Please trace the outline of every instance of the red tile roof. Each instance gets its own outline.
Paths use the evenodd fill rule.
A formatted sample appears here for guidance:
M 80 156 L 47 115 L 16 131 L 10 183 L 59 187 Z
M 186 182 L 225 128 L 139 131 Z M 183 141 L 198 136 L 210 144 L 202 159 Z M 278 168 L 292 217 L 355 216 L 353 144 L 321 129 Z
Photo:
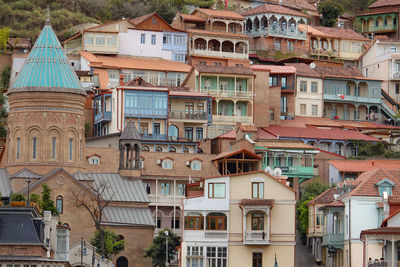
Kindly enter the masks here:
M 267 205 L 271 205 L 275 202 L 274 201 L 273 199 L 241 199 L 240 204 L 240 205 L 245 206 L 258 206 Z
M 254 71 L 267 71 L 271 73 L 269 74 L 295 74 L 296 72 L 296 68 L 292 66 L 286 66 L 268 65 L 251 65 L 251 69 Z
M 197 11 L 204 13 L 209 16 L 213 17 L 224 18 L 240 20 L 244 20 L 245 18 L 241 15 L 233 11 L 225 10 L 207 9 L 201 8 L 197 8 L 192 14 Z
M 400 5 L 400 0 L 379 0 L 369 6 L 369 8 L 373 8 L 387 6 L 393 6 Z
M 206 19 L 199 16 L 187 14 L 180 14 L 180 15 L 185 21 L 202 22 L 206 22 Z
M 357 78 L 364 79 L 368 79 L 356 68 L 333 67 L 320 66 L 318 66 L 314 69 L 323 76 L 343 77 L 351 78 L 355 79 Z
M 231 131 L 230 131 L 219 136 L 218 136 L 214 138 L 223 138 L 236 139 L 236 132 L 237 131 L 233 130 Z
M 376 159 L 372 160 L 332 160 L 328 162 L 339 171 L 342 172 L 364 172 L 375 169 L 380 168 L 391 169 L 395 168 L 400 165 L 400 159 Z
M 195 68 L 201 73 L 220 74 L 242 75 L 249 75 L 254 76 L 255 74 L 252 70 L 252 69 L 244 67 L 231 67 L 223 66 L 225 67 L 219 66 L 212 66 L 200 65 L 196 65 Z
M 304 17 L 305 18 L 309 16 L 299 11 L 277 4 L 271 4 L 267 3 L 248 10 L 242 13 L 243 16 L 249 16 L 257 14 L 275 13 L 284 14 L 302 17 Z
M 268 127 L 263 129 L 276 137 L 299 138 L 324 139 L 345 140 L 352 140 L 375 141 L 380 141 L 379 139 L 369 136 L 357 131 L 351 130 L 335 129 L 337 128 L 327 129 L 320 129 L 313 127 L 293 127 L 273 126 Z
M 328 189 L 316 197 L 312 200 L 307 203 L 307 205 L 316 204 L 324 204 L 332 202 L 335 200 L 334 197 L 335 194 L 338 194 L 338 192 L 335 187 L 334 189 L 333 187 Z
M 360 236 L 361 237 L 364 235 L 371 235 L 378 234 L 376 235 L 389 234 L 400 234 L 400 227 L 379 227 L 381 228 L 369 229 L 361 231 Z
M 351 29 L 335 28 L 331 27 L 313 26 L 307 25 L 307 33 L 311 35 L 311 36 L 326 37 L 342 39 L 357 40 L 361 41 L 370 42 L 371 40 L 367 38 L 364 37 L 358 33 Z M 305 26 L 306 25 L 303 24 L 299 25 L 299 29 L 304 31 L 305 30 Z
M 268 132 L 262 128 L 258 128 L 258 140 L 266 140 L 275 139 L 276 141 L 277 137 L 276 136 Z
M 295 68 L 296 70 L 296 75 L 298 76 L 313 77 L 317 78 L 321 78 L 321 76 L 318 72 L 311 68 L 308 64 L 302 63 L 285 63 L 286 66 L 291 66 Z

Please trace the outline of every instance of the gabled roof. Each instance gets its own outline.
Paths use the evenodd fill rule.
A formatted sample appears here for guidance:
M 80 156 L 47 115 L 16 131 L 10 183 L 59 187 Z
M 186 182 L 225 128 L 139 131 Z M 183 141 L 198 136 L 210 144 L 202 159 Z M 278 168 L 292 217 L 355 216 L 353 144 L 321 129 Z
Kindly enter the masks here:
M 332 202 L 335 200 L 334 197 L 335 194 L 338 194 L 338 192 L 336 188 L 331 187 L 316 197 L 312 200 L 307 203 L 307 205 L 316 204 L 324 204 Z
M 312 146 L 304 143 L 304 142 L 296 140 L 291 140 L 273 139 L 275 140 L 265 141 L 257 141 L 254 145 L 269 148 L 274 148 L 293 149 L 301 149 L 312 150 L 316 149 Z
M 259 155 L 251 152 L 245 149 L 241 149 L 239 150 L 233 151 L 229 151 L 223 152 L 217 155 L 213 160 L 213 161 L 224 158 L 228 158 L 239 154 L 244 153 L 246 156 L 247 157 L 255 159 L 262 159 L 262 156 Z
M 271 74 L 295 74 L 296 72 L 296 68 L 292 66 L 286 66 L 268 65 L 252 65 L 251 68 L 254 71 L 267 71 Z
M 146 14 L 139 17 L 133 18 L 135 19 L 130 19 L 130 22 L 134 25 L 136 26 L 149 18 L 158 13 L 154 12 L 152 13 Z
M 221 138 L 222 139 L 236 139 L 236 131 L 234 130 L 227 132 L 214 138 L 215 139 Z
M 50 24 L 49 18 L 47 18 L 46 23 L 40 34 L 27 59 L 24 63 L 14 82 L 8 91 L 8 93 L 37 91 L 73 93 L 86 95 L 86 94 L 61 45 L 57 37 Z
M 264 4 L 248 10 L 242 13 L 243 16 L 249 16 L 259 14 L 265 14 L 269 13 L 284 14 L 302 17 L 304 17 L 305 18 L 309 16 L 297 10 L 292 9 L 278 4 L 273 4 L 268 3 Z
M 367 78 L 356 68 L 352 68 L 336 67 L 318 66 L 314 69 L 323 76 L 323 78 L 329 77 L 342 78 L 358 79 L 365 80 L 375 80 L 379 81 L 380 80 Z
M 351 29 L 337 28 L 332 27 L 314 26 L 307 25 L 307 31 L 311 36 L 326 37 L 342 39 L 357 40 L 361 41 L 370 42 L 371 40 L 362 36 L 362 35 L 358 33 Z M 306 25 L 303 24 L 299 25 L 299 29 L 304 31 L 305 30 L 305 26 Z
M 139 133 L 133 121 L 129 121 L 126 126 L 124 130 L 122 132 L 119 139 L 122 140 L 141 140 L 140 134 Z
M 27 178 L 40 179 L 42 176 L 26 168 L 24 168 L 13 175 L 9 178 Z
M 201 12 L 211 17 L 225 18 L 229 19 L 244 20 L 244 17 L 237 13 L 233 11 L 226 10 L 208 9 L 202 8 L 198 8 L 192 12 L 192 16 L 196 11 Z
M 388 6 L 395 6 L 400 5 L 400 0 L 377 0 L 377 1 L 369 6 L 369 8 L 374 8 Z
M 189 14 L 185 14 L 181 13 L 179 14 L 183 19 L 185 21 L 200 22 L 204 22 L 208 21 L 206 19 L 199 16 Z
M 127 207 L 121 207 L 109 206 L 104 209 L 104 213 L 106 220 L 102 223 L 106 225 L 108 224 L 129 225 L 138 225 L 153 226 L 155 225 L 153 217 L 150 211 L 151 210 L 147 208 Z
M 156 87 L 150 83 L 146 82 L 142 77 L 138 77 L 134 79 L 133 79 L 125 84 L 125 86 L 141 86 L 152 87 Z
M 368 171 L 374 169 L 380 168 L 391 169 L 395 168 L 400 165 L 400 159 L 369 159 L 365 160 L 333 160 L 329 161 L 329 164 L 336 168 L 338 171 L 343 172 L 353 172 L 355 173 Z
M 321 78 L 321 76 L 318 72 L 311 68 L 308 64 L 302 63 L 285 63 L 286 66 L 291 66 L 295 68 L 296 70 L 296 75 L 299 76 L 310 77 L 317 78 Z

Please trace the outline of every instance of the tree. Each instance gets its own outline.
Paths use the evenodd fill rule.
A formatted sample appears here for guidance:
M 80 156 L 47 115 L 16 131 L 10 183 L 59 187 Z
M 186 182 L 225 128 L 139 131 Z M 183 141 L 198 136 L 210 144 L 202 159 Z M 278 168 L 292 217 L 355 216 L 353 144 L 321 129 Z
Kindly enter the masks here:
M 6 52 L 8 44 L 9 44 L 9 40 L 10 28 L 6 27 L 2 27 L 4 28 L 0 29 L 0 53 L 4 54 Z
M 320 2 L 318 7 L 318 11 L 322 16 L 322 23 L 321 21 L 322 26 L 329 27 L 334 27 L 336 22 L 336 19 L 343 14 L 344 11 L 342 6 L 339 4 L 333 1 L 327 0 L 329 1 L 322 1 Z
M 169 229 L 164 229 L 159 231 L 158 235 L 153 239 L 153 242 L 149 248 L 145 252 L 145 257 L 152 257 L 152 266 L 158 266 L 162 267 L 165 266 L 166 256 L 166 238 L 165 231 L 168 231 L 168 262 L 170 262 L 174 257 L 176 253 L 176 248 L 180 243 L 180 237 L 176 235 Z
M 86 209 L 90 215 L 93 221 L 95 227 L 98 232 L 100 241 L 99 252 L 102 255 L 106 255 L 105 230 L 101 224 L 103 220 L 104 213 L 104 209 L 110 204 L 112 197 L 111 189 L 107 182 L 103 180 L 97 183 L 87 184 L 88 188 L 80 190 L 75 191 L 71 189 L 74 201 L 74 205 L 79 208 L 82 207 Z M 106 196 L 107 193 L 110 197 L 108 199 Z
M 43 215 L 43 212 L 46 211 L 50 211 L 52 215 L 58 215 L 58 212 L 54 204 L 54 202 L 55 201 L 51 200 L 51 191 L 50 187 L 47 184 L 43 183 L 42 186 L 42 197 L 40 205 L 41 210 L 42 210 L 41 214 Z
M 12 193 L 10 196 L 11 201 L 25 201 L 25 198 L 23 194 L 21 193 Z
M 104 238 L 105 248 L 104 255 L 107 259 L 111 259 L 113 255 L 117 255 L 120 251 L 124 250 L 125 242 L 124 240 L 119 238 L 119 236 L 115 234 L 112 230 L 108 229 L 104 229 L 103 234 L 104 234 Z M 96 231 L 94 236 L 91 241 L 91 245 L 95 246 L 97 250 L 95 251 L 101 254 L 102 252 L 100 248 L 102 247 L 100 232 Z

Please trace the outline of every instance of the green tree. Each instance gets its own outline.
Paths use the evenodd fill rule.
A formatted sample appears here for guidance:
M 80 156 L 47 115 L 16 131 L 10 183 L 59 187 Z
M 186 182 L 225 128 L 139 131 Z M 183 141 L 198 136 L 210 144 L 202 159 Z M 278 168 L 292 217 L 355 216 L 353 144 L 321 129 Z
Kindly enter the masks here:
M 329 1 L 322 1 L 320 2 L 318 7 L 318 11 L 322 16 L 322 23 L 321 21 L 322 26 L 329 27 L 334 27 L 336 22 L 337 18 L 342 15 L 344 11 L 342 6 L 336 2 L 328 0 Z
M 21 193 L 12 193 L 10 196 L 11 201 L 25 201 L 25 196 Z
M 10 28 L 6 27 L 2 27 L 4 28 L 0 29 L 0 53 L 4 54 L 6 52 L 8 44 L 9 44 L 9 40 Z
M 153 239 L 153 242 L 149 248 L 145 252 L 145 257 L 152 257 L 152 266 L 157 266 L 164 267 L 166 258 L 166 238 L 165 231 L 168 231 L 168 262 L 172 262 L 171 261 L 176 253 L 176 248 L 180 243 L 180 237 L 176 235 L 169 229 L 164 229 L 159 231 L 158 235 Z
M 31 194 L 30 197 L 30 201 L 31 203 L 35 203 L 39 205 L 40 207 L 40 196 L 37 194 Z
M 110 229 L 104 229 L 103 232 L 105 245 L 105 249 L 104 256 L 108 259 L 112 259 L 113 255 L 115 255 L 124 250 L 125 245 L 125 241 L 122 239 L 117 235 Z M 100 231 L 96 231 L 94 236 L 91 240 L 91 245 L 95 246 L 96 248 L 96 252 L 102 254 L 101 247 L 102 247 L 101 242 L 101 236 Z
M 44 211 L 52 211 L 50 212 L 54 215 L 58 215 L 58 212 L 54 204 L 54 202 L 55 201 L 51 200 L 51 190 L 49 186 L 47 184 L 43 183 L 42 186 L 42 197 L 40 205 L 42 216 Z

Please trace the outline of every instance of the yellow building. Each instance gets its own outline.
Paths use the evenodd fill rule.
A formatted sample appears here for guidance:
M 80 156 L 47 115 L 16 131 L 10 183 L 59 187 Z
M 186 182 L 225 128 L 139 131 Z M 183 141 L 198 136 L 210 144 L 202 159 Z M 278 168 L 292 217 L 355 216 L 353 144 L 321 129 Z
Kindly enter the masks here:
M 188 196 L 184 201 L 184 221 L 185 225 L 182 238 L 181 250 L 182 254 L 181 267 L 198 266 L 273 266 L 276 260 L 279 266 L 294 266 L 295 248 L 295 211 L 296 195 L 295 191 L 287 186 L 285 179 L 278 179 L 262 171 L 249 172 L 203 179 L 203 182 L 188 185 Z

